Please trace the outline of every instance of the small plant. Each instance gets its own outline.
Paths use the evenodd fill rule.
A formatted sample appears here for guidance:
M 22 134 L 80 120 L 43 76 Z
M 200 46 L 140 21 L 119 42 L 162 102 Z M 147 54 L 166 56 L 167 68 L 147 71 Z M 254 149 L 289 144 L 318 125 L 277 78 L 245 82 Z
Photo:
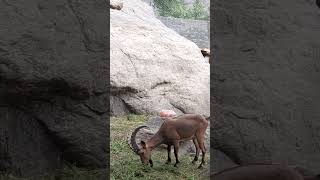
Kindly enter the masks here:
M 208 16 L 206 14 L 206 10 L 204 6 L 201 2 L 200 0 L 195 0 L 192 7 L 188 7 L 183 1 L 184 0 L 155 0 L 154 3 L 160 16 L 164 16 L 168 17 L 169 16 L 177 18 L 195 19 L 199 19 L 208 20 Z
M 143 122 L 145 121 L 147 117 L 143 115 L 138 115 L 130 114 L 128 115 L 127 116 L 127 120 L 129 121 L 136 122 L 140 122 L 138 121 Z
M 205 9 L 204 5 L 199 1 L 201 0 L 196 0 L 193 5 L 192 14 L 193 12 L 193 17 L 196 19 L 203 19 L 207 18 L 206 16 Z

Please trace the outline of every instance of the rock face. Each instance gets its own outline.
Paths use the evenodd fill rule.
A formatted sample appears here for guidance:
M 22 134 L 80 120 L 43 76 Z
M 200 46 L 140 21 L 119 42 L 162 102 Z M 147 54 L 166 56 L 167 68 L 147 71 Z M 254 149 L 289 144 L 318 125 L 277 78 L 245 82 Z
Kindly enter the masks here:
M 105 167 L 109 164 L 107 148 L 107 116 L 109 100 L 107 94 L 106 78 L 108 70 L 106 60 L 107 44 L 106 33 L 108 28 L 106 21 L 108 5 L 103 0 L 93 1 L 82 1 L 62 0 L 56 1 L 32 0 L 30 1 L 0 1 L 0 8 L 0 145 L 0 171 L 8 172 L 18 175 L 27 176 L 45 172 L 51 169 L 58 168 L 65 161 L 87 167 Z
M 111 26 L 111 50 L 110 71 L 111 95 L 115 101 L 111 101 L 111 107 L 114 102 L 122 104 L 121 107 L 127 107 L 123 111 L 128 111 L 138 113 L 156 114 L 163 109 L 171 109 L 178 113 L 196 113 L 209 116 L 209 65 L 202 56 L 198 46 L 165 26 L 155 17 L 151 7 L 141 1 L 137 1 L 123 0 L 123 7 L 121 11 L 111 9 L 111 18 L 110 22 Z M 115 114 L 112 108 L 111 113 Z
M 285 1 L 270 0 L 256 1 L 250 0 L 242 1 L 223 0 L 214 2 L 213 7 L 215 18 L 212 35 L 213 39 L 212 45 L 214 54 L 214 59 L 212 75 L 212 107 L 211 146 L 222 151 L 238 164 L 275 162 L 301 166 L 316 172 L 320 172 L 320 92 L 320 40 L 319 36 L 320 22 L 320 12 L 314 1 L 284 0 Z
M 231 168 L 238 166 L 239 166 L 230 159 L 227 155 L 220 151 L 212 148 L 211 150 L 210 148 L 210 158 L 211 156 L 210 165 L 210 174 L 212 175 L 218 172 L 222 171 L 226 169 Z

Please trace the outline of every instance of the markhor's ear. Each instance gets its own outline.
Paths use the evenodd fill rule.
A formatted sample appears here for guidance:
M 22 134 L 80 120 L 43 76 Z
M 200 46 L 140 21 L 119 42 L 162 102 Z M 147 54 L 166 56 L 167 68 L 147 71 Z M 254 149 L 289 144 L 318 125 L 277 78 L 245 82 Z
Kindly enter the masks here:
M 141 144 L 144 149 L 146 149 L 146 143 L 143 141 L 141 141 Z

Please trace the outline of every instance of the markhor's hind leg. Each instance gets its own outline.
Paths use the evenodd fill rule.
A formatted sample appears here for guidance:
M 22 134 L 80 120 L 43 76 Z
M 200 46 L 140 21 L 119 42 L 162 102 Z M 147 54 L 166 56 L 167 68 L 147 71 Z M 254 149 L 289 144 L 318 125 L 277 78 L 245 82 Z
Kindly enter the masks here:
M 193 161 L 192 162 L 194 165 L 195 163 L 198 159 L 199 153 L 199 148 L 200 150 L 199 145 L 196 139 L 197 138 L 193 138 L 193 142 L 195 146 L 196 150 L 196 154 Z
M 204 134 L 205 133 L 201 133 L 201 131 L 198 131 L 196 134 L 197 141 L 200 148 L 202 152 L 202 159 L 201 163 L 198 168 L 202 168 L 202 165 L 205 164 L 205 159 L 204 161 L 205 157 L 206 149 L 204 142 L 205 139 Z
M 205 159 L 204 161 L 205 157 L 206 149 L 203 141 L 200 145 L 199 143 L 200 148 L 202 152 L 202 159 L 201 163 L 198 168 L 202 168 L 202 165 L 205 164 Z

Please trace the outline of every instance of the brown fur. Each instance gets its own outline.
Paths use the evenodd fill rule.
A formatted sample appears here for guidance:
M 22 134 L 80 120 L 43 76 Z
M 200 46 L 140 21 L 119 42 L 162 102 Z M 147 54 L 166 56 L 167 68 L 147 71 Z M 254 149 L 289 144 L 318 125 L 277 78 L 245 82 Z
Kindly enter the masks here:
M 195 114 L 186 114 L 173 118 L 167 117 L 163 119 L 164 121 L 157 133 L 152 137 L 147 142 L 141 141 L 142 148 L 135 151 L 139 153 L 137 153 L 140 157 L 143 164 L 149 164 L 153 165 L 151 158 L 151 151 L 155 148 L 161 144 L 165 144 L 169 147 L 167 148 L 168 154 L 168 159 L 166 163 L 170 163 L 171 161 L 170 153 L 171 149 L 171 146 L 174 146 L 174 152 L 176 160 L 175 167 L 179 162 L 178 158 L 179 144 L 180 141 L 189 140 L 193 140 L 196 148 L 196 154 L 194 160 L 191 162 L 195 163 L 198 159 L 200 149 L 202 152 L 202 160 L 199 167 L 200 169 L 205 162 L 204 159 L 205 157 L 206 149 L 204 141 L 205 141 L 205 131 L 208 126 L 208 122 L 203 116 Z M 138 147 L 133 140 L 135 137 L 136 131 L 132 134 L 132 138 L 131 142 L 133 147 Z

